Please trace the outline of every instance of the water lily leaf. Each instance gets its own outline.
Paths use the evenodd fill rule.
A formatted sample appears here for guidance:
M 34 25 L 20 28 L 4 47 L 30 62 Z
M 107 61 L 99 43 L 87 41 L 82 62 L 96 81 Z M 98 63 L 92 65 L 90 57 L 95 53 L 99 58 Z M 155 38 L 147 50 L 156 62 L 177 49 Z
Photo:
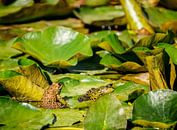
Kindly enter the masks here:
M 168 87 L 166 82 L 165 79 L 164 74 L 165 76 L 165 71 L 163 57 L 163 52 L 160 53 L 152 56 L 147 56 L 146 58 L 147 68 L 149 73 L 150 85 L 152 90 L 161 89 L 167 89 Z
M 14 13 L 19 11 L 23 8 L 32 6 L 34 2 L 32 1 L 34 0 L 17 0 L 11 4 L 7 6 L 2 6 L 1 4 L 0 9 L 0 20 L 1 18 L 1 17 L 6 16 L 6 15 Z
M 42 99 L 44 92 L 45 89 L 49 87 L 49 85 L 46 79 L 41 72 L 41 70 L 35 65 L 37 64 L 34 64 L 30 66 L 21 66 L 18 72 L 10 70 L 8 70 L 0 71 L 0 82 L 7 91 L 13 96 L 19 99 L 20 100 L 39 101 Z
M 126 50 L 126 49 L 122 44 L 120 40 L 119 40 L 117 35 L 113 33 L 109 34 L 103 38 L 101 43 L 97 45 L 100 47 L 110 52 L 116 53 L 117 54 L 121 54 L 125 52 Z
M 82 7 L 77 11 L 76 9 L 74 12 L 77 17 L 81 19 L 84 23 L 88 24 L 92 24 L 93 22 L 100 21 L 108 21 L 112 20 L 116 18 L 119 18 L 124 17 L 125 14 L 121 6 L 100 6 L 102 7 L 97 7 L 93 8 L 89 7 Z
M 54 109 L 49 111 L 50 113 L 55 115 L 56 117 L 56 122 L 51 126 L 54 127 L 68 126 L 72 126 L 75 123 L 79 122 L 83 122 L 84 120 L 84 119 L 86 112 L 82 110 L 74 109 Z
M 60 0 L 57 2 L 52 2 L 52 5 L 51 2 L 45 2 L 37 3 L 33 4 L 33 3 L 27 7 L 28 8 L 23 8 L 19 7 L 19 9 L 14 11 L 14 8 L 11 12 L 11 8 L 10 6 L 10 11 L 8 10 L 6 10 L 5 6 L 1 11 L 3 15 L 4 16 L 0 17 L 0 23 L 7 23 L 22 22 L 26 21 L 33 20 L 43 17 L 43 18 L 48 17 L 61 16 L 66 15 L 72 12 L 73 8 L 68 6 L 64 0 Z M 26 1 L 24 0 L 23 1 L 19 0 L 17 0 L 21 2 L 22 3 L 26 3 Z M 27 1 L 31 1 L 33 2 L 33 0 L 29 0 Z M 47 11 L 46 9 L 47 7 Z M 13 16 L 13 20 L 12 18 Z
M 5 60 L 0 60 L 0 71 L 5 70 L 15 70 L 19 67 L 18 62 L 18 60 L 16 59 L 3 59 Z
M 65 85 L 62 88 L 60 95 L 63 97 L 70 97 L 82 95 L 86 93 L 86 92 L 92 88 L 97 88 L 103 86 L 105 86 L 111 83 L 112 83 L 112 81 L 108 81 L 98 78 L 97 78 L 93 76 L 88 76 L 80 75 L 80 76 L 76 74 L 68 75 L 67 74 L 62 76 L 58 75 L 58 78 L 61 78 L 57 81 L 63 84 Z
M 177 92 L 170 90 L 166 89 L 168 90 L 162 90 L 152 91 L 148 93 L 141 96 L 135 100 L 133 110 L 133 123 L 135 123 L 143 126 L 147 126 L 159 128 L 168 128 L 175 125 L 177 122 L 177 106 L 175 105 L 177 102 Z
M 121 3 L 124 9 L 126 16 L 129 27 L 129 28 L 133 30 L 139 34 L 150 34 L 154 33 L 153 29 L 148 23 L 145 17 L 144 16 L 142 11 L 141 8 L 136 1 L 137 0 L 120 0 Z
M 148 87 L 150 86 L 139 84 L 137 84 L 133 82 L 129 81 L 130 82 L 125 82 L 124 84 L 120 85 L 118 84 L 117 88 L 115 83 L 115 87 L 116 87 L 113 93 L 117 96 L 119 100 L 124 101 L 125 101 L 137 98 L 139 96 L 144 93 L 148 92 L 150 88 Z
M 23 36 L 26 33 L 34 31 L 40 31 L 48 27 L 53 26 L 62 26 L 69 27 L 73 29 L 83 33 L 87 33 L 88 31 L 88 30 L 84 28 L 84 24 L 81 21 L 81 20 L 73 18 L 68 18 L 66 19 L 55 20 L 41 21 L 35 22 L 22 24 L 8 25 L 9 26 L 5 25 L 0 25 L 0 39 L 6 40 L 10 40 L 10 39 L 18 36 L 19 37 Z
M 36 108 L 29 104 L 25 103 L 19 103 L 8 98 L 2 97 L 0 97 L 0 117 L 0 124 L 2 124 L 5 126 L 1 126 L 0 129 L 25 129 L 27 128 L 31 130 L 35 130 L 40 129 L 44 126 L 48 124 L 52 124 L 54 117 L 53 115 L 46 111 L 42 111 Z
M 163 28 L 162 26 L 166 23 L 174 21 L 177 21 L 177 19 L 176 14 L 177 16 L 177 11 L 170 10 L 163 8 L 156 7 L 152 7 L 150 8 L 145 8 L 145 10 L 148 16 L 148 18 L 152 26 L 156 27 Z M 165 28 L 167 29 L 167 30 L 164 31 L 167 31 L 169 29 L 172 29 L 173 31 L 173 28 L 167 28 L 170 27 L 170 26 L 172 27 L 174 26 L 171 26 L 172 23 L 165 26 L 169 26 Z
M 176 76 L 176 71 L 175 66 L 172 61 L 172 60 L 169 61 L 170 67 L 170 86 L 173 91 L 173 89 L 175 84 Z
M 121 77 L 121 79 L 128 81 L 132 81 L 138 84 L 149 85 L 147 86 L 151 85 L 149 83 L 149 73 L 147 72 L 143 73 L 133 74 L 128 74 L 124 76 Z
M 84 5 L 89 6 L 99 6 L 109 4 L 107 3 L 111 1 L 109 0 L 96 0 L 98 1 L 92 0 L 84 0 Z
M 177 49 L 175 45 L 171 45 L 166 43 L 160 43 L 159 42 L 158 47 L 165 48 L 165 50 L 173 62 L 173 63 L 177 65 Z
M 23 52 L 27 53 L 37 59 L 41 61 L 44 65 L 48 65 L 57 67 L 61 67 L 72 66 L 76 65 L 78 60 L 82 57 L 87 56 L 92 56 L 92 51 L 90 45 L 89 39 L 88 37 L 84 35 L 74 31 L 68 28 L 57 26 L 59 27 L 50 27 L 46 29 L 43 31 L 33 32 L 25 34 L 22 38 L 18 38 L 15 42 L 13 46 L 15 48 Z
M 84 126 L 85 130 L 93 130 L 91 129 L 100 130 L 104 130 L 102 129 L 108 130 L 112 130 L 125 129 L 127 124 L 126 115 L 125 116 L 125 111 L 122 106 L 120 102 L 116 97 L 117 96 L 111 95 L 106 95 L 101 97 L 95 102 L 95 103 L 91 105 L 88 111 L 84 122 Z
M 141 60 L 146 66 L 146 57 L 149 56 L 156 55 L 164 51 L 163 50 L 162 48 L 158 48 L 150 49 L 147 47 L 135 47 L 133 50 L 133 52 L 140 58 L 138 59 L 142 59 Z
M 172 37 L 170 33 L 165 34 L 163 33 L 156 33 L 149 36 L 146 36 L 140 39 L 136 42 L 135 47 L 145 47 L 152 48 L 152 47 L 157 45 L 157 44 L 162 42 L 171 43 L 171 37 Z
M 0 55 L 0 59 L 7 59 L 13 56 L 20 54 L 21 52 L 11 47 L 13 43 L 16 39 L 17 38 L 7 41 L 0 41 L 0 50 L 1 48 Z
M 142 66 L 135 62 L 130 61 L 122 62 L 118 59 L 112 55 L 108 52 L 99 52 L 102 58 L 100 61 L 100 65 L 101 64 L 109 68 L 110 68 L 124 72 L 141 72 L 146 71 L 146 68 L 143 66 Z

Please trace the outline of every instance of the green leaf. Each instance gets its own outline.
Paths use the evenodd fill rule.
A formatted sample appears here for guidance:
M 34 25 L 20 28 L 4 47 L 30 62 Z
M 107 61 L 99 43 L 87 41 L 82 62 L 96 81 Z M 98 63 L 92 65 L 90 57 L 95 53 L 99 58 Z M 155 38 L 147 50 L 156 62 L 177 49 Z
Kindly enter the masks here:
M 177 11 L 169 10 L 164 8 L 156 7 L 152 7 L 150 8 L 145 8 L 145 10 L 148 16 L 148 20 L 149 19 L 151 24 L 156 27 L 159 27 L 163 24 L 170 21 L 176 21 L 177 19 Z
M 167 43 L 160 43 L 159 42 L 158 47 L 165 48 L 165 50 L 173 62 L 173 63 L 177 65 L 177 49 L 175 45 L 171 45 Z
M 91 105 L 87 113 L 84 123 L 84 129 L 87 130 L 114 130 L 125 129 L 127 124 L 126 115 L 125 116 L 125 111 L 122 106 L 119 100 L 113 95 L 106 95 L 101 97 L 95 102 L 95 103 Z
M 15 70 L 19 67 L 18 64 L 18 60 L 16 59 L 3 59 L 5 60 L 0 60 L 0 71 L 5 70 Z
M 65 74 L 67 75 L 58 75 L 58 78 L 61 78 L 57 81 L 64 84 L 64 86 L 62 88 L 60 95 L 63 97 L 70 97 L 82 95 L 86 93 L 89 89 L 93 88 L 97 88 L 103 86 L 105 86 L 111 83 L 112 83 L 112 81 L 108 81 L 98 78 L 97 78 L 93 76 L 88 76 L 73 74 L 69 74 L 71 75 Z
M 155 91 L 152 91 L 139 97 L 139 98 L 135 100 L 133 110 L 133 123 L 135 123 L 144 126 L 149 126 L 159 128 L 169 128 L 177 123 L 177 100 L 177 92 L 170 90 L 159 90 Z
M 6 16 L 7 15 L 12 14 L 19 11 L 23 8 L 32 6 L 34 2 L 32 1 L 34 0 L 17 0 L 11 4 L 7 6 L 0 6 L 0 17 Z
M 140 84 L 137 84 L 133 82 L 130 81 L 128 82 L 123 83 L 125 84 L 119 85 L 119 83 L 116 85 L 115 83 L 115 87 L 116 87 L 113 93 L 117 96 L 118 99 L 122 101 L 125 101 L 137 98 L 139 96 L 144 93 L 148 92 L 150 90 L 149 86 L 144 85 Z
M 33 20 L 35 20 L 39 18 L 44 18 L 57 16 L 61 16 L 66 15 L 72 12 L 72 8 L 67 5 L 64 0 L 59 0 L 56 4 L 56 1 L 52 0 L 45 0 L 45 2 L 32 4 L 28 5 L 27 6 L 27 7 L 22 8 L 21 6 L 17 8 L 17 9 L 13 7 L 9 9 L 6 10 L 6 7 L 1 8 L 3 17 L 0 17 L 0 23 L 12 23 L 16 22 L 16 23 L 28 21 Z M 27 0 L 18 0 L 19 2 L 26 3 Z M 29 0 L 27 1 L 32 1 L 33 3 L 33 0 Z M 50 1 L 55 1 L 53 2 L 48 2 Z M 47 11 L 46 9 L 47 7 Z M 13 16 L 13 20 L 12 18 Z
M 94 22 L 99 21 L 103 21 L 114 20 L 112 19 L 123 17 L 125 15 L 124 11 L 123 11 L 121 6 L 102 6 L 100 7 L 93 8 L 89 7 L 81 7 L 78 12 L 77 10 L 76 12 L 76 9 L 74 12 L 78 18 L 79 17 L 84 23 L 88 24 L 92 24 Z
M 101 54 L 98 54 L 103 58 L 100 60 L 100 64 L 101 64 L 109 68 L 110 68 L 121 71 L 122 72 L 141 72 L 146 71 L 145 67 L 142 66 L 135 62 L 129 61 L 122 62 L 117 58 L 112 55 L 108 52 L 104 51 L 99 51 L 101 52 L 97 52 Z
M 88 30 L 84 28 L 84 24 L 81 21 L 81 20 L 73 18 L 68 18 L 66 19 L 54 20 L 40 21 L 28 23 L 11 25 L 0 25 L 0 39 L 6 40 L 10 40 L 10 39 L 18 36 L 19 37 L 23 36 L 26 33 L 36 31 L 41 31 L 46 28 L 52 26 L 62 26 L 69 27 L 80 32 L 87 33 L 88 31 Z
M 43 31 L 33 32 L 25 34 L 22 38 L 18 38 L 15 42 L 13 46 L 15 48 L 30 55 L 39 60 L 45 65 L 53 66 L 58 67 L 62 67 L 73 66 L 77 64 L 77 62 L 80 58 L 86 56 L 84 57 L 92 56 L 92 51 L 90 45 L 89 39 L 88 37 L 84 35 L 74 31 L 68 28 L 57 26 L 59 27 L 50 27 L 46 29 Z
M 21 52 L 11 47 L 13 43 L 16 39 L 15 37 L 14 39 L 7 41 L 0 41 L 0 50 L 1 48 L 0 55 L 0 59 L 7 59 L 13 56 L 20 54 Z
M 42 128 L 44 126 L 48 124 L 52 124 L 53 120 L 54 120 L 54 116 L 47 111 L 44 110 L 42 111 L 34 107 L 29 104 L 25 103 L 19 103 L 8 98 L 2 97 L 0 97 L 0 124 L 4 124 L 6 126 L 1 126 L 0 129 L 20 129 L 22 130 L 27 128 L 30 130 L 38 130 Z
M 56 117 L 56 122 L 51 126 L 54 127 L 68 126 L 72 126 L 75 123 L 79 122 L 83 122 L 86 112 L 82 110 L 74 109 L 55 109 L 53 110 L 48 111 L 50 112 L 50 113 L 55 115 Z

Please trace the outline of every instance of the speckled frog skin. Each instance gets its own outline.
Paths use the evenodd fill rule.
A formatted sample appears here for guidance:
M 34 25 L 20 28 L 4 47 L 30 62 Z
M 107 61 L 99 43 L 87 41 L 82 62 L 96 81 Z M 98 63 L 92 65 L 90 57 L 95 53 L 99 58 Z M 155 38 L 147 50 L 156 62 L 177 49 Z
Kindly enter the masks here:
M 62 87 L 62 85 L 57 83 L 53 83 L 49 88 L 45 90 L 42 100 L 41 105 L 40 103 L 40 107 L 52 109 L 63 108 L 67 106 L 67 105 L 64 99 L 62 99 L 58 93 L 61 89 Z
M 113 90 L 111 83 L 110 85 L 104 86 L 97 88 L 92 88 L 86 92 L 87 93 L 82 96 L 78 98 L 79 103 L 80 102 L 90 100 L 95 101 L 101 96 L 112 92 L 114 89 Z

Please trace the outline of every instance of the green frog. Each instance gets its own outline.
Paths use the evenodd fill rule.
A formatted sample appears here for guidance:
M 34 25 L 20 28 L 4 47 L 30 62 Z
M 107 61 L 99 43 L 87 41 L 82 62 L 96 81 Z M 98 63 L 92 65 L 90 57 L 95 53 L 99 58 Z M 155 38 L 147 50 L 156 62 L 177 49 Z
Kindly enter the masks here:
M 113 92 L 114 88 L 113 90 L 112 84 L 110 84 L 106 86 L 102 86 L 98 88 L 92 88 L 86 92 L 87 93 L 82 96 L 78 98 L 79 103 L 80 102 L 90 100 L 96 101 L 100 96 Z
M 53 83 L 50 87 L 46 89 L 43 95 L 42 102 L 41 101 L 40 107 L 52 109 L 62 108 L 67 107 L 67 104 L 65 100 L 58 94 L 62 87 L 62 85 L 57 83 Z

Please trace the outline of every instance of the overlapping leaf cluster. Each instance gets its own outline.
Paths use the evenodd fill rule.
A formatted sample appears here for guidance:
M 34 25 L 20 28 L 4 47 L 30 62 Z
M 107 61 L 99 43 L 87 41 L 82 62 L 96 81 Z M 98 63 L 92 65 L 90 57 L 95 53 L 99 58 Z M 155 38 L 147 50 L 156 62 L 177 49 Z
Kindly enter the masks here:
M 176 38 L 177 30 L 176 26 L 177 18 L 177 3 L 173 0 L 80 0 L 76 1 L 72 0 L 10 0 L 12 1 L 1 0 L 0 3 L 0 105 L 0 129 L 29 129 L 34 130 L 41 129 L 56 130 L 108 130 L 131 129 L 135 130 L 144 129 L 175 129 L 177 121 L 177 98 L 176 85 L 177 47 Z M 57 108 L 49 106 L 57 103 Z M 58 84 L 58 89 L 54 88 Z

